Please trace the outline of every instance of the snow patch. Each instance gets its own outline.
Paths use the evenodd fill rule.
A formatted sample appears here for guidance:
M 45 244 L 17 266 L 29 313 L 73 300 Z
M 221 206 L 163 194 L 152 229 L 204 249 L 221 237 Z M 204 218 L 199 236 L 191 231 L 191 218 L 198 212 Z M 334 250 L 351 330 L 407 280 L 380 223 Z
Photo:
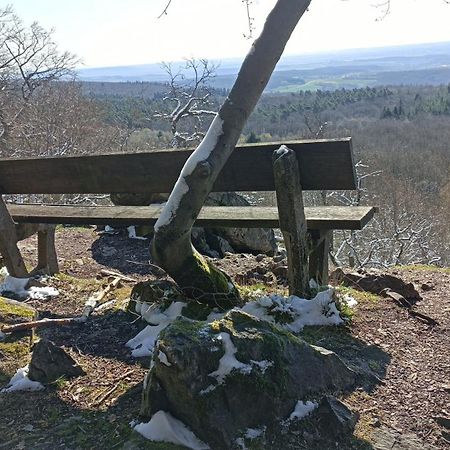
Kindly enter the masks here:
M 226 377 L 234 370 L 238 371 L 242 373 L 247 374 L 251 372 L 252 368 L 250 365 L 241 362 L 236 359 L 235 354 L 237 353 L 237 349 L 234 345 L 229 334 L 224 332 L 221 332 L 216 339 L 221 340 L 225 349 L 225 353 L 222 357 L 219 362 L 219 368 L 215 371 L 209 374 L 209 376 L 217 378 L 218 384 L 223 384 Z
M 301 419 L 307 416 L 318 407 L 318 403 L 311 401 L 302 402 L 304 401 L 298 401 L 295 407 L 293 412 L 290 415 L 288 421 L 291 421 L 297 419 Z
M 167 355 L 164 352 L 160 350 L 158 354 L 158 359 L 165 365 L 169 367 L 173 365 L 168 361 Z
M 266 429 L 265 425 L 264 427 L 260 428 L 261 429 L 248 428 L 243 436 L 247 439 L 253 440 L 261 436 L 265 433 Z
M 39 287 L 33 286 L 27 289 L 26 287 L 31 278 L 18 278 L 6 275 L 4 280 L 2 284 L 0 284 L 0 295 L 6 292 L 10 292 L 22 299 L 29 298 L 38 300 L 42 300 L 59 295 L 59 291 L 52 287 Z
M 131 239 L 146 240 L 148 239 L 142 236 L 137 236 L 135 226 L 130 226 L 128 228 L 127 226 L 128 237 Z
M 167 225 L 175 215 L 183 196 L 189 191 L 189 187 L 186 182 L 186 177 L 190 176 L 196 167 L 198 163 L 207 160 L 215 146 L 219 138 L 223 133 L 223 121 L 217 113 L 204 138 L 197 148 L 191 155 L 186 162 L 168 200 L 161 213 L 154 227 L 155 233 L 163 226 Z
M 36 391 L 43 390 L 44 386 L 39 382 L 28 379 L 29 365 L 18 369 L 16 373 L 11 379 L 6 387 L 0 391 L 3 393 L 17 391 Z
M 140 423 L 134 426 L 134 430 L 141 434 L 144 437 L 152 441 L 163 442 L 167 442 L 184 446 L 193 450 L 206 450 L 210 448 L 196 437 L 193 432 L 186 427 L 182 422 L 176 419 L 169 413 L 162 411 L 156 412 L 148 423 Z
M 343 323 L 343 319 L 340 316 L 333 297 L 334 290 L 331 288 L 317 294 L 313 299 L 309 300 L 294 296 L 285 297 L 278 295 L 265 296 L 255 301 L 249 302 L 241 308 L 236 309 L 247 313 L 267 322 L 274 323 L 294 333 L 297 333 L 302 330 L 304 326 L 311 325 L 337 325 Z M 282 317 L 287 320 L 282 322 L 277 321 L 277 317 Z
M 154 305 L 149 305 L 145 303 L 136 302 L 136 312 L 141 315 L 143 319 L 151 324 L 146 327 L 142 330 L 133 338 L 126 343 L 126 346 L 132 349 L 132 357 L 140 357 L 151 356 L 160 332 L 181 315 L 182 310 L 186 303 L 182 302 L 173 302 L 166 310 L 162 311 L 161 308 Z
M 342 301 L 345 302 L 347 306 L 351 308 L 355 307 L 358 303 L 355 298 L 347 294 L 343 296 Z

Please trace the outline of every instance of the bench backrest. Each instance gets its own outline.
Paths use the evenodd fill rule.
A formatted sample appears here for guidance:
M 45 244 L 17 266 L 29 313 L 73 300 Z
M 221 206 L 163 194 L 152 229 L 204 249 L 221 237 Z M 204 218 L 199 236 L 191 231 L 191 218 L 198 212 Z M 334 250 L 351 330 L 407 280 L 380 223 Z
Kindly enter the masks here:
M 165 150 L 141 153 L 103 154 L 99 155 L 16 159 L 0 159 L 0 194 L 54 194 L 99 193 L 165 193 L 171 191 L 185 162 L 193 150 Z M 353 161 L 351 139 L 346 139 L 282 142 L 295 151 L 300 168 L 302 189 L 307 190 L 347 190 L 356 188 L 356 180 Z M 223 169 L 214 186 L 213 191 L 275 191 L 273 175 L 272 152 L 280 147 L 281 143 L 262 143 L 245 145 L 237 147 Z

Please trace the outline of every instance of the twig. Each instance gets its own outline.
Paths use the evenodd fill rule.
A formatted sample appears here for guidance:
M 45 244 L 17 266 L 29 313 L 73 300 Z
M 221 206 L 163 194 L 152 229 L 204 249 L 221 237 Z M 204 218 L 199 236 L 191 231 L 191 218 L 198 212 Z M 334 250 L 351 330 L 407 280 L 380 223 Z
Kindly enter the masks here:
M 173 0 L 168 0 L 168 1 L 164 9 L 160 15 L 158 16 L 158 20 L 159 19 L 165 15 L 167 15 L 168 8 L 169 8 L 172 1 Z
M 134 370 L 129 370 L 119 377 L 119 378 L 116 384 L 102 395 L 99 399 L 92 404 L 90 405 L 94 406 L 98 406 L 119 387 L 120 385 L 121 380 L 122 380 L 131 374 L 134 373 Z

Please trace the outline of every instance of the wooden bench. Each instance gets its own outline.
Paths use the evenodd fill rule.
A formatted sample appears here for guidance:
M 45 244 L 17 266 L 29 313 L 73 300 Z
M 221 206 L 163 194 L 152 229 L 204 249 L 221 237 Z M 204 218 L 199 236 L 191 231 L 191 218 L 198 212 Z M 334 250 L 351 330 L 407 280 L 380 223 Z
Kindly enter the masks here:
M 371 207 L 303 207 L 302 190 L 351 190 L 356 188 L 356 179 L 353 161 L 351 138 L 332 140 L 314 140 L 283 143 L 293 151 L 279 159 L 273 152 L 280 148 L 280 143 L 251 144 L 237 147 L 223 169 L 213 188 L 215 192 L 244 191 L 277 191 L 278 207 L 204 207 L 195 225 L 209 227 L 249 227 L 281 228 L 285 236 L 291 236 L 302 227 L 301 216 L 304 210 L 308 239 L 304 242 L 309 262 L 309 277 L 326 284 L 328 275 L 328 251 L 331 232 L 337 229 L 361 230 L 373 216 L 375 209 Z M 166 193 L 171 191 L 185 162 L 193 150 L 167 150 L 142 153 L 17 159 L 0 159 L 0 194 L 63 194 Z M 69 224 L 154 225 L 161 211 L 162 206 L 71 206 L 20 204 L 1 204 L 0 209 L 0 250 L 7 262 L 16 253 L 16 240 L 30 235 L 26 224 Z M 38 242 L 38 267 L 54 272 L 58 270 L 54 247 L 54 228 L 39 225 Z M 291 264 L 298 264 L 289 252 L 291 245 L 288 241 L 288 255 Z M 10 232 L 13 221 L 17 228 L 15 235 Z

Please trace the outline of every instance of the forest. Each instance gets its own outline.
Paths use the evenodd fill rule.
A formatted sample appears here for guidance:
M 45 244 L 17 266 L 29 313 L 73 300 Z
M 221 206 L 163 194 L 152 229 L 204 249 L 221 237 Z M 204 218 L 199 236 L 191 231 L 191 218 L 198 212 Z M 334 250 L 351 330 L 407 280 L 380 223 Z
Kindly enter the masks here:
M 356 193 L 333 192 L 308 194 L 307 203 L 378 205 L 379 213 L 366 229 L 360 232 L 336 232 L 332 257 L 336 265 L 349 264 L 359 267 L 384 267 L 401 264 L 425 264 L 448 265 L 450 261 L 450 214 L 448 206 L 450 199 L 450 85 L 434 86 L 386 86 L 332 90 L 303 91 L 287 93 L 265 93 L 248 121 L 241 138 L 241 142 L 281 141 L 352 136 L 360 186 Z M 191 138 L 175 145 L 193 146 L 209 125 L 211 115 L 184 116 L 174 128 L 169 116 L 175 105 L 174 96 L 167 95 L 173 89 L 189 90 L 192 86 L 188 77 L 184 84 L 139 82 L 117 83 L 62 81 L 48 83 L 37 89 L 23 113 L 17 117 L 8 135 L 8 145 L 2 145 L 2 157 L 83 154 L 106 152 L 141 151 L 173 147 L 174 132 Z M 201 107 L 208 112 L 216 111 L 228 91 L 209 88 L 206 83 L 200 83 L 198 92 L 207 93 L 207 98 Z M 249 193 L 248 197 L 254 202 L 274 203 L 274 194 L 256 198 Z M 10 103 L 7 111 L 12 117 L 20 107 L 20 100 Z M 80 202 L 79 198 L 64 200 Z

